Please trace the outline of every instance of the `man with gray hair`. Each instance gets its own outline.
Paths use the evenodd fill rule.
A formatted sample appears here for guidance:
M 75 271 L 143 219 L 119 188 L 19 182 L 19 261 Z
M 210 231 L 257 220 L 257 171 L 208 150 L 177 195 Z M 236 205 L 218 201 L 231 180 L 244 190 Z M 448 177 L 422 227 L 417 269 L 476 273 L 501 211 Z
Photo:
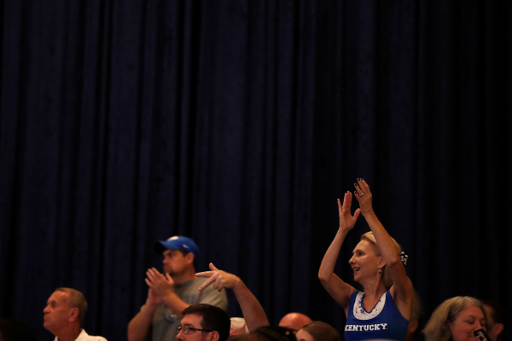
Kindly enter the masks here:
M 74 289 L 61 287 L 56 289 L 47 301 L 47 304 L 43 311 L 44 315 L 44 327 L 52 333 L 55 337 L 54 341 L 108 341 L 100 336 L 89 336 L 81 326 L 87 307 L 87 302 L 81 292 Z

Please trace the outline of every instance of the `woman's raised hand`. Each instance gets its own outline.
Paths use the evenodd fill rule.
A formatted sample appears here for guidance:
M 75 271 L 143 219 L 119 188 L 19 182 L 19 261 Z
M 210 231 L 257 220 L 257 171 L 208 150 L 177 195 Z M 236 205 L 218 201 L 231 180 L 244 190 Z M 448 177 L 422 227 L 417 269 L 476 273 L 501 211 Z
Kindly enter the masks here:
M 353 216 L 351 212 L 352 194 L 349 190 L 344 194 L 343 205 L 340 199 L 338 199 L 339 217 L 339 228 L 342 230 L 346 230 L 347 232 L 353 228 L 361 211 L 359 208 L 355 211 Z
M 362 215 L 373 214 L 372 199 L 372 194 L 369 186 L 364 179 L 358 178 L 356 183 L 354 185 L 356 190 L 354 193 L 359 204 L 361 211 Z

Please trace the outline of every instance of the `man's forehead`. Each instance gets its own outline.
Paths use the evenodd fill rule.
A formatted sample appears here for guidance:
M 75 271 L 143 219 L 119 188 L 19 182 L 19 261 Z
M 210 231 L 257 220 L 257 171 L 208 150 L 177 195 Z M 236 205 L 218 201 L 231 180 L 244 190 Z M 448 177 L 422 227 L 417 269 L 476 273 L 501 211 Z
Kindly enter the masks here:
M 196 326 L 201 324 L 200 323 L 202 322 L 202 316 L 195 314 L 186 314 L 181 321 L 181 325 L 184 326 L 188 325 L 192 326 Z
M 69 293 L 62 291 L 55 291 L 50 297 L 48 300 L 49 301 L 54 301 L 65 302 L 67 301 L 69 297 Z
M 163 252 L 164 255 L 169 254 L 173 254 L 177 253 L 181 254 L 181 251 L 176 249 L 165 249 Z

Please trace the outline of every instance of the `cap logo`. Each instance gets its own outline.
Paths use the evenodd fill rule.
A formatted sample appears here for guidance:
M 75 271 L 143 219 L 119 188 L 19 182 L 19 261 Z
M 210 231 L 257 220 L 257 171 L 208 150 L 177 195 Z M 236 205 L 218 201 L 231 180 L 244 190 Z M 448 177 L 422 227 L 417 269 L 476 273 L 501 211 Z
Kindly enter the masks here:
M 182 244 L 183 248 L 187 249 L 190 247 L 188 245 L 184 244 Z

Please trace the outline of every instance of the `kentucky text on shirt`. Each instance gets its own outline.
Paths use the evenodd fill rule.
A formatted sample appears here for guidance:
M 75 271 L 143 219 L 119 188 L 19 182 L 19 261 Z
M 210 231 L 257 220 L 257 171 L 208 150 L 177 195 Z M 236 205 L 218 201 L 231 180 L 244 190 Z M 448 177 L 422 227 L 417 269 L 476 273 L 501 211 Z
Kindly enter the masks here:
M 364 325 L 346 325 L 345 327 L 345 331 L 369 331 L 386 330 L 388 324 L 386 323 L 378 323 L 380 324 Z

